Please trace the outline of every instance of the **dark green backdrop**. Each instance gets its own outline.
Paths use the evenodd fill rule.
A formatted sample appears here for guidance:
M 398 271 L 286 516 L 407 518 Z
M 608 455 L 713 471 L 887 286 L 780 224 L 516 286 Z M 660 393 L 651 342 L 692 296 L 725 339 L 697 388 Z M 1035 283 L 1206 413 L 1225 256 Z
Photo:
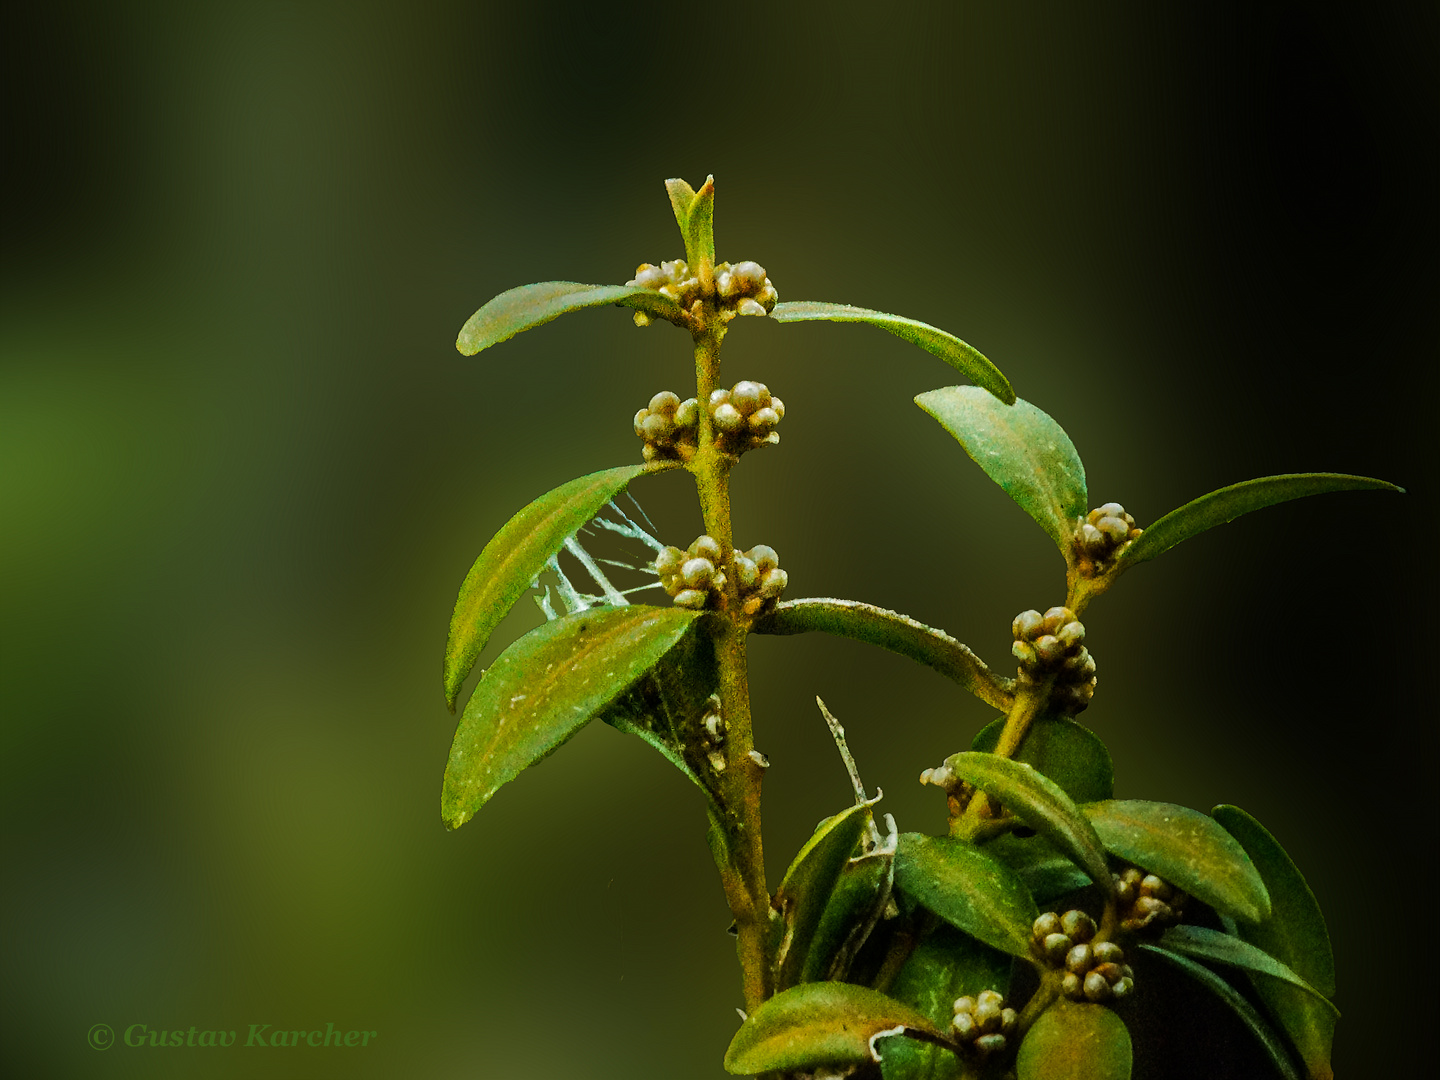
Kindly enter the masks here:
M 661 180 L 717 175 L 720 257 L 759 259 L 785 299 L 831 299 L 901 312 L 950 328 L 983 350 L 1069 431 L 1085 456 L 1095 502 L 1118 498 L 1145 523 L 1200 492 L 1252 475 L 1316 468 L 1379 475 L 1410 488 L 1405 498 L 1353 493 L 1308 501 L 1221 529 L 1134 573 L 1086 617 L 1102 683 L 1087 720 L 1113 747 L 1121 795 L 1247 807 L 1290 847 L 1329 914 L 1339 973 L 1341 1076 L 1402 1075 L 1437 1009 L 1429 941 L 1437 838 L 1434 537 L 1437 302 L 1437 25 L 1434 5 L 1129 6 L 828 3 L 545 7 L 491 4 L 55 4 L 6 6 L 0 525 L 3 530 L 3 1066 L 24 1077 L 718 1077 L 739 988 L 697 795 L 642 744 L 598 726 L 515 783 L 456 835 L 441 829 L 437 795 L 453 722 L 441 702 L 441 651 L 455 590 L 487 537 L 528 499 L 573 475 L 638 459 L 629 416 L 655 391 L 691 378 L 687 340 L 609 309 L 579 313 L 470 360 L 451 348 L 463 319 L 500 289 L 550 277 L 613 283 L 680 250 Z M 939 361 L 873 329 L 746 322 L 729 335 L 726 374 L 765 379 L 788 403 L 782 448 L 747 459 L 735 477 L 738 538 L 778 548 L 796 595 L 849 595 L 910 612 L 1000 659 L 1014 612 L 1059 601 L 1061 564 L 1048 540 L 910 400 L 954 379 Z M 914 781 L 991 718 L 985 708 L 925 669 L 855 644 L 798 637 L 754 644 L 757 737 L 774 764 L 766 789 L 772 874 L 848 789 L 811 699 L 819 692 L 846 723 L 864 774 L 906 829 L 942 828 L 940 797 Z M 366 1050 L 91 1050 L 87 1030 L 109 1026 L 378 1030 Z M 681 476 L 634 486 L 671 543 L 700 531 Z M 488 655 L 536 618 L 517 611 Z

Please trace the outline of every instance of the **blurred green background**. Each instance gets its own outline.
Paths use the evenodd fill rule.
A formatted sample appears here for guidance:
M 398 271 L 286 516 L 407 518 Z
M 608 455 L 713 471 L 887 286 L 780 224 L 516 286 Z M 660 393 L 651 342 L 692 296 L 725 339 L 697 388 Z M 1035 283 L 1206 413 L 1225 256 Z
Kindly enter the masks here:
M 598 725 L 512 785 L 459 833 L 442 830 L 437 796 L 454 720 L 443 707 L 439 663 L 455 591 L 482 544 L 520 505 L 570 476 L 639 459 L 629 417 L 654 392 L 692 377 L 684 335 L 607 308 L 576 314 L 470 360 L 451 347 L 460 323 L 493 293 L 535 279 L 617 282 L 680 250 L 661 180 L 716 174 L 719 256 L 762 261 L 785 299 L 831 299 L 909 314 L 960 333 L 1066 427 L 1086 458 L 1093 501 L 1121 500 L 1144 524 L 1199 493 L 1253 475 L 1313 468 L 1381 475 L 1411 493 L 1330 495 L 1238 522 L 1133 573 L 1086 618 L 1102 681 L 1087 720 L 1112 746 L 1122 796 L 1244 805 L 1290 848 L 1328 912 L 1340 977 L 1339 1075 L 1403 1075 L 1438 1003 L 1409 935 L 1425 932 L 1436 880 L 1435 483 L 1437 296 L 1437 12 L 1433 4 L 1091 6 L 844 3 L 641 8 L 480 4 L 107 4 L 63 1 L 4 8 L 3 308 L 0 312 L 0 532 L 3 536 L 3 1066 L 31 1077 L 717 1077 L 739 998 L 726 910 L 705 848 L 699 796 L 640 742 Z M 1059 602 L 1062 566 L 1049 541 L 910 400 L 954 375 L 931 356 L 866 327 L 744 322 L 727 339 L 727 376 L 763 378 L 788 404 L 782 448 L 746 459 L 736 476 L 737 539 L 777 547 L 795 595 L 847 595 L 908 612 L 1001 659 L 1015 611 Z M 808 637 L 754 642 L 757 740 L 769 756 L 766 853 L 777 876 L 817 820 L 849 800 L 847 781 L 812 702 L 818 692 L 846 724 L 864 776 L 907 830 L 943 828 L 940 796 L 914 781 L 991 719 L 987 708 L 910 662 L 852 643 Z M 367 1050 L 91 1050 L 85 1033 L 97 1023 L 165 1028 L 365 1028 L 381 1033 Z M 683 476 L 633 486 L 670 543 L 700 531 Z M 486 657 L 539 618 L 522 603 Z

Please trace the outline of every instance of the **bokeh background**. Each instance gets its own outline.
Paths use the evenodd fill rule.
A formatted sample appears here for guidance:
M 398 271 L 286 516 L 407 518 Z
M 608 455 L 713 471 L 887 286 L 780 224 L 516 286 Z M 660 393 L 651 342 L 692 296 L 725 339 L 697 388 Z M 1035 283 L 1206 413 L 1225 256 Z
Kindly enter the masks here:
M 717 175 L 719 255 L 760 260 L 786 299 L 833 299 L 925 318 L 972 341 L 1068 430 L 1086 458 L 1093 502 L 1119 499 L 1145 523 L 1202 492 L 1253 475 L 1313 468 L 1381 475 L 1410 491 L 1313 499 L 1224 527 L 1133 573 L 1086 616 L 1102 682 L 1087 720 L 1112 746 L 1121 796 L 1246 806 L 1288 845 L 1329 914 L 1340 981 L 1339 1075 L 1406 1076 L 1438 1003 L 1423 943 L 1436 881 L 1435 522 L 1438 17 L 1433 4 L 1159 6 L 800 3 L 684 8 L 479 3 L 121 4 L 59 0 L 3 9 L 4 186 L 0 401 L 3 562 L 3 1068 L 21 1077 L 717 1077 L 739 998 L 727 914 L 706 850 L 699 795 L 641 743 L 598 724 L 508 788 L 459 833 L 441 828 L 437 794 L 454 722 L 441 701 L 440 658 L 455 590 L 488 536 L 527 500 L 574 475 L 639 459 L 629 417 L 654 392 L 691 378 L 686 338 L 607 308 L 573 315 L 469 360 L 451 347 L 463 319 L 495 292 L 537 279 L 615 282 L 680 250 L 661 180 Z M 788 402 L 781 449 L 748 458 L 735 476 L 738 538 L 777 547 L 796 595 L 849 595 L 907 612 L 1001 658 L 1014 612 L 1059 602 L 1062 564 L 1047 539 L 910 400 L 955 378 L 936 359 L 874 329 L 743 321 L 727 339 L 727 375 L 764 379 Z M 987 709 L 926 669 L 858 644 L 808 637 L 754 642 L 756 727 L 767 754 L 768 863 L 777 876 L 817 820 L 848 801 L 847 781 L 812 702 L 819 692 L 847 725 L 862 771 L 906 829 L 942 829 L 940 797 L 914 781 L 991 719 Z M 365 1028 L 381 1033 L 366 1051 L 90 1049 L 85 1033 L 97 1023 L 165 1028 Z M 688 543 L 700 524 L 682 476 L 633 486 L 668 542 Z M 522 603 L 486 655 L 539 619 Z

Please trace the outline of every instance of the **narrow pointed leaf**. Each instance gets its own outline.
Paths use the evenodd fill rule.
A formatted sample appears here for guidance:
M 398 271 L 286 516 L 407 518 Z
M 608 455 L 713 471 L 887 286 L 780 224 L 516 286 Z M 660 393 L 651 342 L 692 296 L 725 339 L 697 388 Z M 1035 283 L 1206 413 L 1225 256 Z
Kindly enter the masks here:
M 1131 1075 L 1133 1053 L 1130 1035 L 1124 1023 L 1116 1013 L 1105 1006 L 1090 1004 L 1075 1004 L 1062 1000 L 1042 1013 L 1024 1037 L 1016 1062 L 1017 1080 L 1127 1080 Z
M 929 324 L 900 316 L 849 305 L 815 301 L 779 302 L 771 313 L 771 318 L 783 323 L 817 321 L 865 323 L 887 331 L 937 356 L 969 378 L 973 383 L 1007 404 L 1016 402 L 1015 394 L 1008 380 L 997 367 L 975 348 L 957 337 Z
M 1108 895 L 1113 887 L 1102 843 L 1086 816 L 1057 784 L 1027 764 L 989 754 L 971 751 L 954 755 L 946 761 L 955 774 L 998 800 L 1012 813 L 1071 859 Z
M 1247 999 L 1221 977 L 1203 965 L 1162 947 L 1145 942 L 1139 942 L 1139 948 L 1161 957 L 1214 994 L 1234 1011 L 1264 1049 L 1280 1080 L 1300 1080 L 1281 1037 Z
M 486 672 L 467 705 L 453 739 L 442 790 L 442 818 L 451 829 L 460 827 L 506 782 L 559 747 L 659 661 L 683 636 L 700 613 L 683 609 L 634 606 L 578 612 L 544 624 L 513 643 Z
M 1361 476 L 1333 473 L 1296 473 L 1257 478 L 1219 489 L 1192 501 L 1162 517 L 1147 528 L 1120 553 L 1119 565 L 1123 568 L 1154 558 L 1187 539 L 1211 528 L 1231 521 L 1249 512 L 1303 497 L 1344 490 L 1382 490 L 1403 493 L 1404 489 L 1385 481 Z
M 473 355 L 484 349 L 509 339 L 521 332 L 551 321 L 563 314 L 589 307 L 611 304 L 626 306 L 660 318 L 671 319 L 678 318 L 682 311 L 676 303 L 652 290 L 639 286 L 617 285 L 599 285 L 564 281 L 554 281 L 531 284 L 511 289 L 491 299 L 467 320 L 457 337 L 456 346 L 463 355 Z
M 972 387 L 957 386 L 934 390 L 916 397 L 916 403 L 957 439 L 970 457 L 1048 533 L 1063 553 L 1068 553 L 1077 523 L 1087 510 L 1087 490 L 1083 465 L 1075 448 L 1063 429 L 1046 413 L 1020 398 L 1008 407 Z
M 778 986 L 783 989 L 799 982 L 814 935 L 841 874 L 871 819 L 871 809 L 876 799 L 851 807 L 823 821 L 799 852 L 786 873 L 776 894 L 785 928 L 779 967 Z
M 919 942 L 889 990 L 890 996 L 917 1009 L 943 1031 L 949 1027 L 953 1017 L 953 1001 L 962 996 L 975 996 L 985 989 L 1005 993 L 1011 974 L 1011 958 L 943 923 Z M 957 1057 L 946 1048 L 901 1037 L 885 1038 L 879 1045 L 882 1055 L 881 1070 L 884 1080 L 958 1080 L 962 1075 Z
M 574 534 L 645 468 L 642 464 L 611 469 L 577 478 L 541 496 L 514 515 L 482 550 L 462 584 L 452 617 L 445 655 L 444 684 L 447 705 L 453 710 L 458 693 L 493 631 L 544 568 L 547 562 Z
M 893 871 L 893 853 L 877 852 L 868 855 L 849 859 L 842 868 L 813 936 L 798 982 L 822 981 L 828 978 L 844 978 L 845 972 L 832 973 L 831 968 L 853 934 L 867 923 L 889 896 L 887 882 Z
M 705 268 L 713 268 L 715 261 L 715 249 L 713 229 L 715 190 L 713 176 L 709 176 L 704 184 L 695 194 L 687 210 L 683 231 L 688 265 L 692 272 L 704 278 Z
M 969 842 L 955 838 L 908 833 L 900 837 L 895 866 L 896 887 L 957 928 L 998 950 L 1024 958 L 1029 956 L 1031 927 L 1039 911 L 1016 872 Z
M 1201 926 L 1178 925 L 1169 929 L 1162 935 L 1159 943 L 1171 951 L 1194 958 L 1209 960 L 1260 973 L 1285 982 L 1308 994 L 1334 1016 L 1338 1017 L 1338 1011 L 1321 992 L 1312 986 L 1287 966 L 1239 937 Z
M 1054 713 L 1036 717 L 1012 759 L 1029 764 L 1058 784 L 1076 804 L 1108 799 L 1113 795 L 1114 777 L 1113 762 L 1106 746 L 1091 730 L 1069 718 Z M 972 740 L 972 750 L 993 753 L 1006 723 L 1003 716 L 988 725 Z
M 1260 875 L 1240 844 L 1207 815 L 1174 804 L 1137 800 L 1110 800 L 1087 805 L 1083 808 L 1107 850 L 1159 876 L 1221 912 L 1247 922 L 1257 923 L 1270 916 L 1270 898 Z
M 676 221 L 681 233 L 682 238 L 688 236 L 688 220 L 690 207 L 695 198 L 695 190 L 682 178 L 672 178 L 665 181 L 667 192 Z
M 1283 962 L 1328 998 L 1335 993 L 1334 966 L 1328 931 L 1319 905 L 1299 869 L 1272 835 L 1254 818 L 1236 806 L 1222 805 L 1212 810 L 1213 817 L 1245 848 L 1270 893 L 1273 911 L 1271 918 L 1256 926 L 1238 926 L 1239 936 Z M 1253 979 L 1256 991 L 1280 1021 L 1298 1048 L 1312 1080 L 1329 1080 L 1334 1075 L 1330 1064 L 1336 1017 L 1328 1003 L 1315 1002 L 1311 995 L 1280 981 Z
M 743 1075 L 785 1070 L 861 1064 L 879 1059 L 873 1041 L 885 1034 L 913 1031 L 932 1038 L 941 1038 L 940 1033 L 922 1013 L 876 991 L 844 982 L 814 982 L 787 989 L 761 1004 L 743 1023 L 726 1052 L 723 1065 L 730 1074 Z
M 942 631 L 925 625 L 903 614 L 855 601 L 826 598 L 808 598 L 783 602 L 771 613 L 756 620 L 752 631 L 763 634 L 788 635 L 820 631 L 876 645 L 926 665 L 996 708 L 1008 711 L 1014 697 L 1006 682 L 998 677 L 966 646 Z

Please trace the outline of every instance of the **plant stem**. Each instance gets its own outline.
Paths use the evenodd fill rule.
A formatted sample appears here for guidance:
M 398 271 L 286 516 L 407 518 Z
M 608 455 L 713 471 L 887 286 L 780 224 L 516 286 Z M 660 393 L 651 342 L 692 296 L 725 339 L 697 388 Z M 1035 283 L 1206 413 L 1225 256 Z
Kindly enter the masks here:
M 1015 696 L 1003 729 L 993 753 L 997 756 L 1009 758 L 1018 750 L 1033 721 L 1041 712 L 1048 698 L 1054 679 L 1053 674 L 1037 682 L 1025 679 L 1016 684 Z M 950 835 L 974 841 L 990 828 L 994 814 L 987 795 L 981 791 L 977 791 L 959 816 L 951 821 Z
M 761 790 L 764 767 L 755 759 L 749 698 L 746 647 L 749 626 L 734 617 L 738 609 L 737 576 L 733 571 L 733 542 L 729 490 L 730 463 L 717 448 L 707 404 L 718 377 L 723 327 L 704 326 L 694 334 L 699 434 L 698 449 L 689 469 L 695 478 L 706 531 L 720 545 L 720 567 L 726 571 L 725 613 L 714 622 L 721 706 L 726 725 L 725 769 L 717 779 L 724 808 L 725 852 L 729 865 L 719 867 L 737 930 L 737 952 L 741 966 L 745 1009 L 750 1012 L 772 994 L 773 959 L 770 897 L 765 875 L 761 829 Z

